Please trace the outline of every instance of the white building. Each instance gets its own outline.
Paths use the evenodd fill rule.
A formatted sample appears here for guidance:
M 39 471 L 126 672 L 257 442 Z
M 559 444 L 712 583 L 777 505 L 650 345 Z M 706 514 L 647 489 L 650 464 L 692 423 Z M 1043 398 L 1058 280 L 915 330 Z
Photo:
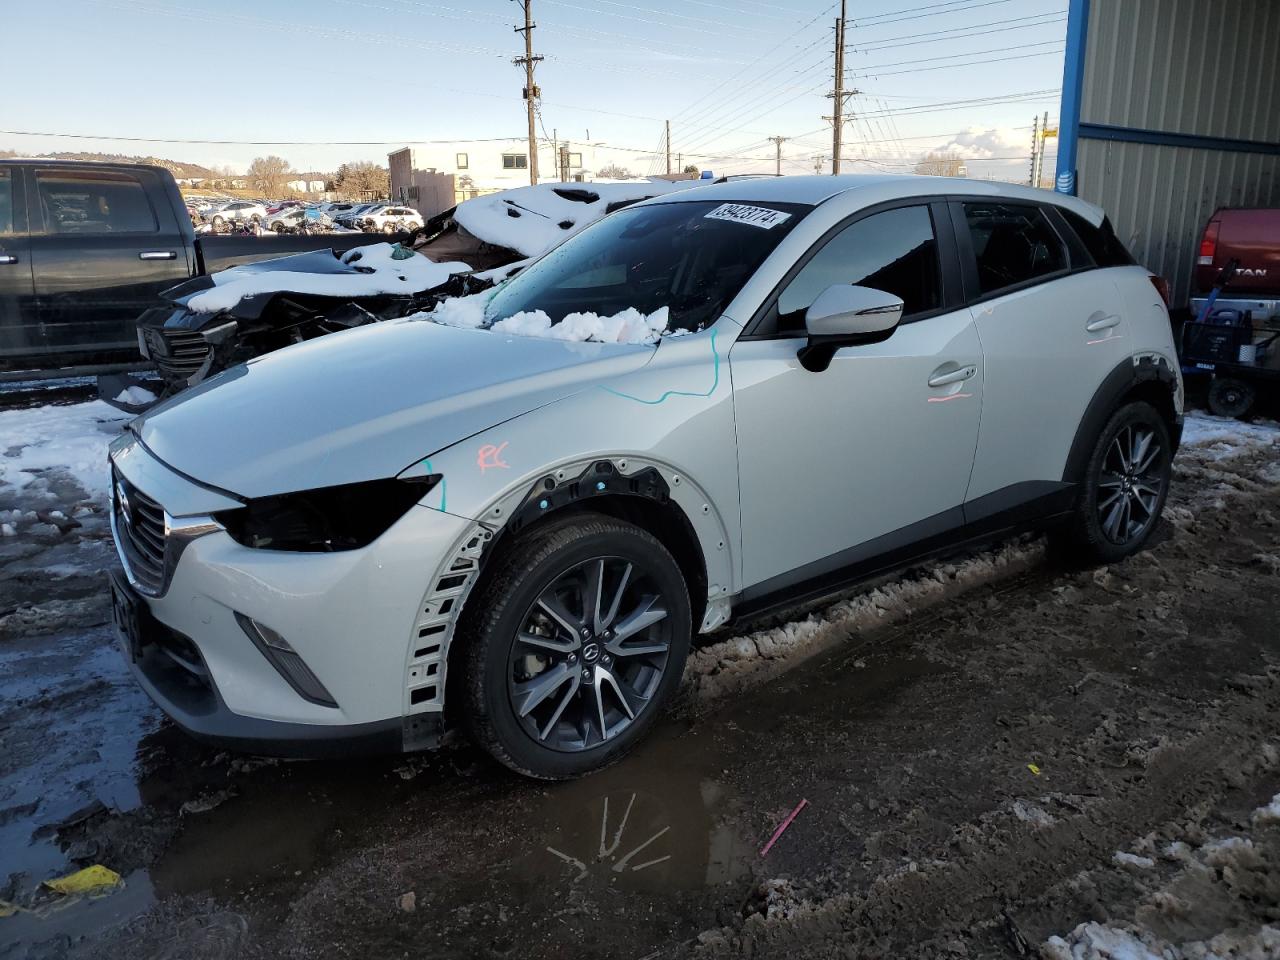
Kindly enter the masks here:
M 528 141 L 522 138 L 424 144 L 405 147 L 388 155 L 392 199 L 412 206 L 428 218 L 475 196 L 530 184 Z M 538 149 L 539 182 L 592 180 L 597 178 L 599 169 L 615 166 L 641 176 L 647 171 L 653 159 L 652 155 L 614 149 L 604 144 L 573 141 L 540 141 Z M 556 156 L 562 159 L 564 171 L 557 169 Z

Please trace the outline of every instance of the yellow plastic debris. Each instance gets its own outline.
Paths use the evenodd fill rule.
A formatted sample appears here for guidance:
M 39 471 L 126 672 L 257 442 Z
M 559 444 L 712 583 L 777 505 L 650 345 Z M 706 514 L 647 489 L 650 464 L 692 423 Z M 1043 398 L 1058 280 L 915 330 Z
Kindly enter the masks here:
M 19 912 L 19 908 L 15 905 L 4 900 L 0 900 L 0 918 L 3 918 L 11 916 Z
M 1033 775 L 1040 776 L 1041 774 L 1041 769 L 1037 765 L 1033 763 L 1028 763 L 1027 767 Z
M 55 892 L 66 895 L 106 893 L 122 883 L 120 875 L 114 871 L 101 865 L 93 865 L 61 878 L 44 881 L 44 885 Z

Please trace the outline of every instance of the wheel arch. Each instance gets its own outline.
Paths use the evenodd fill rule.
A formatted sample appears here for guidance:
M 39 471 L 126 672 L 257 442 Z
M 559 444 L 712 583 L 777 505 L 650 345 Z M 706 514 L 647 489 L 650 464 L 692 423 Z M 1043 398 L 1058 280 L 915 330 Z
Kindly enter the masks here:
M 1179 445 L 1182 431 L 1182 416 L 1179 407 L 1179 381 L 1176 371 L 1162 354 L 1137 354 L 1117 365 L 1100 384 L 1090 401 L 1078 426 L 1067 459 L 1062 479 L 1070 484 L 1083 481 L 1094 444 L 1113 412 L 1128 402 L 1140 401 L 1149 402 L 1160 414 L 1168 427 L 1175 454 Z
M 596 458 L 546 470 L 533 484 L 505 493 L 480 514 L 473 531 L 484 531 L 473 538 L 476 572 L 459 597 L 450 628 L 443 632 L 441 708 L 449 725 L 462 698 L 458 686 L 464 677 L 459 665 L 465 644 L 456 642 L 476 609 L 473 598 L 480 597 L 498 565 L 497 561 L 526 536 L 549 523 L 577 516 L 602 515 L 631 523 L 657 538 L 675 559 L 688 586 L 694 633 L 715 628 L 728 619 L 732 576 L 728 533 L 703 492 L 681 472 L 646 458 L 621 456 Z

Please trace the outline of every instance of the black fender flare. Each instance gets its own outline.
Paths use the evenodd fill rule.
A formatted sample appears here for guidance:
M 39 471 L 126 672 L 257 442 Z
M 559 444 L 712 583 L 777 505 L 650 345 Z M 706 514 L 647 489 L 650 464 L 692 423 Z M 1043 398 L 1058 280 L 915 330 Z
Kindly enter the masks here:
M 1143 354 L 1128 358 L 1119 364 L 1107 375 L 1094 393 L 1077 428 L 1067 460 L 1062 479 L 1070 484 L 1082 482 L 1095 442 L 1112 413 L 1130 396 L 1136 392 L 1149 389 L 1148 384 L 1162 385 L 1169 393 L 1169 411 L 1177 411 L 1173 399 L 1177 389 L 1178 380 L 1177 373 L 1163 356 L 1156 354 Z M 1180 442 L 1182 427 L 1182 416 L 1174 412 L 1169 425 L 1175 453 Z

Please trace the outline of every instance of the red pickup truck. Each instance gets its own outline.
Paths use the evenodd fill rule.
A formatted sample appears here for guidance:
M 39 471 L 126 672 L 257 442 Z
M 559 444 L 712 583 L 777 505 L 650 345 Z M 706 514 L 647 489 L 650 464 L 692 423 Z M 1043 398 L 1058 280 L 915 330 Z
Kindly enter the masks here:
M 1280 324 L 1280 209 L 1244 209 L 1226 208 L 1217 210 L 1206 225 L 1202 238 L 1194 278 L 1194 291 L 1191 302 L 1192 315 L 1199 315 L 1213 286 L 1222 270 L 1233 258 L 1239 260 L 1239 267 L 1214 304 L 1215 309 L 1251 311 L 1255 324 L 1265 323 Z
M 1205 227 L 1196 266 L 1191 304 L 1193 319 L 1183 327 L 1181 354 L 1184 374 L 1209 374 L 1208 405 L 1214 413 L 1225 416 L 1246 416 L 1262 394 L 1275 396 L 1280 385 L 1280 209 L 1217 209 Z

